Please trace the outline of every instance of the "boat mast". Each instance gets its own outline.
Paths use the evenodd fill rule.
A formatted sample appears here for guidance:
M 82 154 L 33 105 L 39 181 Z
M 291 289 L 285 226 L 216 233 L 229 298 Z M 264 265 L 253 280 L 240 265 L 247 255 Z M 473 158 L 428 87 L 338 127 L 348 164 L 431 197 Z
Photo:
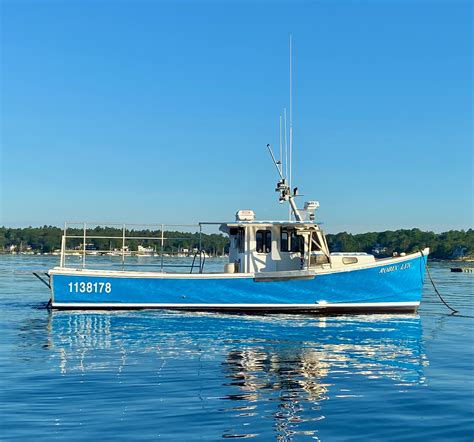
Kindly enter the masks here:
M 282 119 L 280 115 L 280 161 L 276 160 L 271 147 L 268 143 L 267 147 L 280 177 L 275 190 L 280 192 L 279 202 L 288 201 L 289 205 L 289 219 L 291 222 L 291 213 L 293 213 L 296 221 L 304 221 L 295 203 L 294 198 L 296 195 L 296 187 L 293 194 L 292 191 L 292 165 L 293 143 L 292 103 L 292 36 L 290 33 L 289 40 L 289 152 L 287 145 L 287 113 L 285 107 L 283 111 L 285 159 L 285 175 L 283 175 L 281 129 Z M 288 176 L 290 180 L 286 180 Z
M 290 190 L 292 187 L 292 166 L 293 144 L 293 133 L 292 110 L 292 36 L 290 33 L 289 40 L 289 184 Z
M 279 141 L 280 155 L 279 159 L 280 163 L 280 171 L 283 172 L 283 158 L 282 139 L 282 115 L 280 115 L 279 118 Z
M 283 109 L 284 121 L 284 137 L 285 157 L 285 177 L 289 176 L 288 175 L 288 151 L 287 132 L 287 112 L 286 108 Z
M 303 221 L 302 217 L 298 209 L 294 200 L 295 194 L 292 194 L 291 190 L 287 182 L 287 180 L 283 175 L 280 166 L 280 162 L 276 160 L 272 149 L 270 144 L 267 144 L 267 149 L 268 149 L 278 173 L 281 179 L 277 182 L 276 191 L 280 192 L 279 202 L 288 201 L 292 212 L 293 212 L 296 221 Z

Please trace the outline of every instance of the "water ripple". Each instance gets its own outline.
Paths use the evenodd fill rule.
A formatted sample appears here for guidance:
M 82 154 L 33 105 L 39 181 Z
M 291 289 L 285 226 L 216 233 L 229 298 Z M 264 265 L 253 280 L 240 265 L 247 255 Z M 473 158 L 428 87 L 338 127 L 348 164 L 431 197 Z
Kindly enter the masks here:
M 7 271 L 16 261 L 0 260 L 0 314 L 2 330 L 0 337 L 0 367 L 2 440 L 96 439 L 132 440 L 137 439 L 202 440 L 253 438 L 261 440 L 385 440 L 388 433 L 395 440 L 411 440 L 415 434 L 430 439 L 471 440 L 473 435 L 472 382 L 472 275 L 451 275 L 444 264 L 434 264 L 432 273 L 443 294 L 463 315 L 449 316 L 427 286 L 420 315 L 373 315 L 320 317 L 287 315 L 245 316 L 147 311 L 135 312 L 49 312 L 40 308 L 48 299 L 36 281 Z

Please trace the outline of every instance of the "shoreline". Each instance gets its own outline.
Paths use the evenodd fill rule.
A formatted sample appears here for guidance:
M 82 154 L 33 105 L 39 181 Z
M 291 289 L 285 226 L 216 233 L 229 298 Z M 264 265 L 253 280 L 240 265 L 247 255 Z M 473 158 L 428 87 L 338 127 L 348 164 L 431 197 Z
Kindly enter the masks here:
M 0 256 L 29 256 L 27 257 L 36 256 L 60 256 L 60 253 L 45 253 L 37 252 L 31 253 L 25 252 L 15 253 L 0 251 Z M 428 260 L 434 262 L 444 262 L 467 263 L 474 263 L 474 258 L 462 259 L 451 259 L 433 258 L 429 257 Z M 98 257 L 119 257 L 122 255 L 96 255 L 86 254 L 86 256 L 91 257 L 91 256 Z M 182 258 L 187 259 L 193 256 L 166 255 L 164 257 L 178 258 Z M 214 258 L 227 259 L 229 256 L 212 256 L 206 258 Z M 159 254 L 152 256 L 148 256 L 151 258 L 160 258 Z M 140 255 L 135 255 L 135 257 L 140 257 Z M 83 256 L 81 254 L 76 256 Z M 130 256 L 127 257 L 130 258 Z

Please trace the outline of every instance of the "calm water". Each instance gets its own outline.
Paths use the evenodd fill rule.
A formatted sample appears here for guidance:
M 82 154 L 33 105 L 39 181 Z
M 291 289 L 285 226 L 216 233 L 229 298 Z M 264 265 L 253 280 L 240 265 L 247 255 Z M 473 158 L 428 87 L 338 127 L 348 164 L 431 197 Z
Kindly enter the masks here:
M 43 308 L 49 298 L 48 290 L 31 275 L 15 272 L 19 269 L 48 267 L 57 263 L 57 257 L 0 256 L 0 439 L 5 440 L 139 440 L 147 439 L 212 441 L 230 438 L 287 441 L 310 440 L 336 441 L 361 440 L 474 440 L 474 333 L 473 274 L 449 273 L 450 263 L 431 263 L 432 274 L 446 300 L 461 311 L 454 316 L 437 300 L 430 285 L 426 284 L 423 305 L 418 315 L 382 315 L 323 317 L 281 315 L 245 316 L 148 311 L 107 313 L 49 312 Z

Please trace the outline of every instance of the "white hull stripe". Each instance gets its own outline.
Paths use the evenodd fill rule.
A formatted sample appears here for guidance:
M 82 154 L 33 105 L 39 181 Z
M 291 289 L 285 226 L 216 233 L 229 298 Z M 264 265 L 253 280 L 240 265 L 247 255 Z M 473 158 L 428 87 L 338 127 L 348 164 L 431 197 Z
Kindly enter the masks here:
M 287 304 L 210 304 L 202 303 L 192 304 L 142 303 L 69 303 L 53 302 L 52 306 L 60 308 L 63 307 L 94 308 L 177 308 L 184 309 L 188 308 L 213 309 L 310 309 L 343 308 L 371 308 L 376 307 L 380 308 L 389 307 L 418 307 L 420 302 L 415 301 L 413 302 L 390 302 L 368 303 L 343 303 Z

